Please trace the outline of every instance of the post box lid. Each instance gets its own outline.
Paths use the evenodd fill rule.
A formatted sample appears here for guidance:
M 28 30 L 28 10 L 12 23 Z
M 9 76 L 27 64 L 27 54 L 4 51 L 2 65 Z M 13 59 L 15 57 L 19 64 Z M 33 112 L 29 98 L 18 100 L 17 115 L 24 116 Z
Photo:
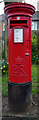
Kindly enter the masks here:
M 6 6 L 4 9 L 4 10 L 7 15 L 7 17 L 10 17 L 14 15 L 23 15 L 32 16 L 33 15 L 35 11 L 35 7 L 34 6 L 30 4 L 24 3 L 19 2 L 19 4 L 17 1 L 16 3 L 12 3 L 7 5 Z

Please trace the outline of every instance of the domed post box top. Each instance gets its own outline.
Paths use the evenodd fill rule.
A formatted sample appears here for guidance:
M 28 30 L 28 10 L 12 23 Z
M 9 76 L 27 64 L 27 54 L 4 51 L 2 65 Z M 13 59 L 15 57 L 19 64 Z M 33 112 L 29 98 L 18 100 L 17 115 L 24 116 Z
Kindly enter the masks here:
M 4 10 L 7 15 L 7 17 L 10 17 L 14 15 L 23 15 L 32 16 L 33 15 L 35 11 L 35 7 L 32 5 L 26 3 L 22 3 L 18 2 L 20 3 L 16 2 L 18 3 L 13 3 L 6 5 L 6 8 L 5 6 Z

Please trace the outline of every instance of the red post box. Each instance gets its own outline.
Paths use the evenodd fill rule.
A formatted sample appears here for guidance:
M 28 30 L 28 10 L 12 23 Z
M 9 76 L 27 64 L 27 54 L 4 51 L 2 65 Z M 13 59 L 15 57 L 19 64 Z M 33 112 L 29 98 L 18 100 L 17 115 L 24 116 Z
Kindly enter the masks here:
M 31 18 L 35 11 L 34 5 L 33 7 L 32 5 L 25 3 L 10 3 L 12 4 L 8 4 L 5 8 L 5 13 L 7 14 L 8 20 L 8 53 L 9 69 L 9 79 L 8 86 L 8 90 L 9 102 L 12 109 L 13 107 L 13 112 L 18 112 L 16 113 L 20 112 L 18 113 L 22 112 L 26 112 L 27 108 L 29 108 L 30 104 L 31 106 L 32 98 L 32 89 L 31 74 Z

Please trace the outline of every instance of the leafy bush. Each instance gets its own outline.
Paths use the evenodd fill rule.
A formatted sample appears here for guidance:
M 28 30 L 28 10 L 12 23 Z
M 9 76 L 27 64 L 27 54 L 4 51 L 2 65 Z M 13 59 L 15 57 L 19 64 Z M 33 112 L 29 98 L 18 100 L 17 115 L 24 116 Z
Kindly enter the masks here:
M 1 64 L 0 69 L 1 71 L 2 69 L 2 75 L 5 75 L 5 73 L 8 77 L 8 61 L 5 61 L 4 58 Z
M 38 64 L 39 63 L 39 59 L 38 50 L 37 46 L 38 48 L 37 43 L 37 36 L 36 32 L 32 32 L 32 63 Z
M 37 54 L 32 53 L 32 64 L 39 64 L 39 55 Z

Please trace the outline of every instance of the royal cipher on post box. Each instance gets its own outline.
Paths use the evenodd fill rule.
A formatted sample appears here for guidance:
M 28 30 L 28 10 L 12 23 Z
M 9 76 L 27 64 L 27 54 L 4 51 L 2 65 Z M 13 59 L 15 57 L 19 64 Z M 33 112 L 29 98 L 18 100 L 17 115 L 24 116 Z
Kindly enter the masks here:
M 29 107 L 31 105 L 32 99 L 32 89 L 31 74 L 31 18 L 35 11 L 34 5 L 33 7 L 32 5 L 25 3 L 13 3 L 6 5 L 6 7 L 4 8 L 6 15 L 7 13 L 8 21 L 8 55 L 9 67 L 8 65 L 9 69 L 9 74 L 8 89 L 8 95 L 9 105 L 13 111 L 14 112 L 18 113 L 22 112 L 26 112 L 26 111 Z

